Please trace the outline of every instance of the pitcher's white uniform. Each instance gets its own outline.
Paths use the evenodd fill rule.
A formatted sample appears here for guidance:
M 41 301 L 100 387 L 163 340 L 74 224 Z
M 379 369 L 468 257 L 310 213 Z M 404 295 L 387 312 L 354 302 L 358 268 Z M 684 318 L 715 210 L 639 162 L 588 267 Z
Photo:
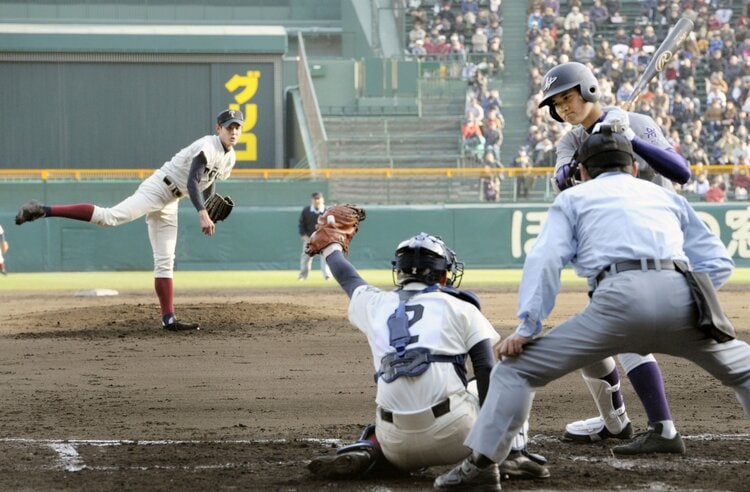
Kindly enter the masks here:
M 477 417 L 479 409 L 479 398 L 465 387 L 451 362 L 432 362 L 424 373 L 417 377 L 401 377 L 387 384 L 381 377 L 377 384 L 376 434 L 384 455 L 393 464 L 405 470 L 415 470 L 423 467 L 452 463 L 468 455 L 470 451 L 462 444 Z M 428 348 L 434 354 L 454 355 L 467 354 L 470 348 L 486 338 L 494 345 L 500 338 L 490 323 L 474 305 L 439 291 L 420 293 L 428 285 L 413 282 L 404 286 L 403 291 L 418 291 L 406 304 L 410 319 L 409 331 L 412 336 L 408 349 L 419 347 Z M 386 326 L 388 318 L 396 309 L 399 303 L 399 294 L 394 291 L 387 291 L 365 284 L 354 291 L 349 307 L 349 320 L 367 336 L 372 353 L 375 371 L 379 371 L 381 358 L 393 351 Z M 434 408 L 445 408 L 447 399 L 449 410 L 444 415 Z
M 216 180 L 224 180 L 229 177 L 236 161 L 234 147 L 226 152 L 218 135 L 209 135 L 201 138 L 179 151 L 174 157 L 141 183 L 133 194 L 115 206 L 107 208 L 95 206 L 91 222 L 101 226 L 117 226 L 134 220 L 145 215 L 154 257 L 154 273 L 156 278 L 171 278 L 173 274 L 175 251 L 177 238 L 178 206 L 179 200 L 187 195 L 187 180 L 193 159 L 202 152 L 206 159 L 205 172 L 199 184 L 199 190 L 204 191 L 212 186 Z

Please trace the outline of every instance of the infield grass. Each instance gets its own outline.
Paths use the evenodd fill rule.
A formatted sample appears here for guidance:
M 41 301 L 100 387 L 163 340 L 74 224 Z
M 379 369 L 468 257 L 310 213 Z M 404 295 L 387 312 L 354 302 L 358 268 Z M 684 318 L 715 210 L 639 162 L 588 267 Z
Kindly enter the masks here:
M 137 272 L 66 272 L 44 273 L 10 273 L 6 276 L 0 276 L 0 292 L 39 291 L 58 291 L 96 289 L 112 289 L 120 291 L 130 291 L 153 290 L 153 279 L 151 270 Z M 327 282 L 322 279 L 319 271 L 313 271 L 306 282 L 298 282 L 296 270 L 256 270 L 252 271 L 184 271 L 175 273 L 175 286 L 178 291 L 209 289 L 262 289 L 320 287 L 336 289 L 339 285 L 333 280 Z M 478 269 L 466 271 L 461 286 L 467 289 L 494 287 L 510 287 L 517 286 L 521 277 L 521 269 Z M 391 270 L 359 270 L 360 275 L 371 284 L 383 287 L 392 286 Z M 737 268 L 728 284 L 742 286 L 750 285 L 750 268 Z M 577 277 L 571 269 L 564 269 L 562 276 L 563 286 L 585 285 L 585 281 Z

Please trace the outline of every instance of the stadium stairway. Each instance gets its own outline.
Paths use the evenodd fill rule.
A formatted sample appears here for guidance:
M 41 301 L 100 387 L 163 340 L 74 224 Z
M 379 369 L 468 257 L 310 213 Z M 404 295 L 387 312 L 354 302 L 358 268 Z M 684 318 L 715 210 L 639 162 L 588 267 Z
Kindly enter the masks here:
M 328 150 L 329 168 L 341 168 L 456 168 L 462 163 L 460 131 L 464 111 L 466 82 L 441 79 L 425 79 L 420 82 L 421 115 L 401 116 L 324 116 L 324 123 L 328 137 Z M 459 185 L 439 176 L 423 176 L 394 179 L 375 174 L 335 175 L 330 179 L 328 193 L 331 201 L 370 204 L 432 204 L 464 200 L 469 194 L 475 202 L 479 193 L 467 185 L 468 191 L 456 190 Z

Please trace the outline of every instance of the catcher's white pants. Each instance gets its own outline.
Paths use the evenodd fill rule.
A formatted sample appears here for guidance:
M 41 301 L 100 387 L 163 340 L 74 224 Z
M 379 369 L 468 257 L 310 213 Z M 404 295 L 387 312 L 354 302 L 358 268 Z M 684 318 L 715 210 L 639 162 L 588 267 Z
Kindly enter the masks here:
M 405 471 L 414 471 L 422 468 L 456 463 L 469 455 L 471 451 L 463 444 L 476 420 L 479 412 L 479 401 L 476 391 L 476 384 L 473 380 L 466 391 L 450 396 L 450 412 L 435 418 L 432 409 L 414 414 L 392 414 L 393 423 L 383 420 L 380 406 L 376 413 L 376 435 L 384 455 L 390 463 Z M 512 449 L 525 449 L 527 445 L 528 420 L 511 442 Z
M 158 278 L 172 278 L 173 274 L 178 225 L 178 206 L 180 198 L 173 195 L 163 180 L 165 176 L 161 170 L 157 170 L 150 177 L 143 181 L 132 195 L 112 207 L 107 208 L 96 206 L 90 222 L 101 226 L 113 227 L 130 222 L 145 215 L 148 228 L 148 233 L 153 253 L 154 267 L 154 276 Z
M 734 391 L 746 414 L 750 419 L 750 344 L 737 340 L 719 344 L 695 328 L 696 318 L 695 306 L 685 278 L 681 273 L 674 271 L 639 271 L 635 270 L 609 276 L 602 281 L 585 309 L 526 346 L 521 356 L 505 359 L 493 368 L 489 391 L 476 423 L 464 444 L 498 462 L 508 455 L 514 437 L 522 426 L 531 408 L 535 389 L 575 370 L 622 351 L 640 353 L 663 353 L 691 360 Z

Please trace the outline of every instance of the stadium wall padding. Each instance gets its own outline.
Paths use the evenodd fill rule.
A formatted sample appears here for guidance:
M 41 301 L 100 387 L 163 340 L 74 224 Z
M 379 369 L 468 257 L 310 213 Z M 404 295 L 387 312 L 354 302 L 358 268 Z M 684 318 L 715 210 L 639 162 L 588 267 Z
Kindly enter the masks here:
M 152 270 L 152 261 L 145 220 L 141 218 L 116 228 L 103 228 L 82 222 L 53 218 L 16 226 L 13 220 L 19 205 L 32 198 L 51 204 L 91 202 L 104 206 L 112 206 L 133 192 L 139 182 L 38 182 L 0 182 L 0 222 L 12 247 L 6 257 L 9 272 L 83 271 L 115 271 Z M 441 236 L 469 268 L 520 268 L 542 226 L 549 204 L 514 203 L 510 204 L 493 204 L 426 206 L 366 206 L 367 217 L 352 245 L 351 258 L 359 268 L 389 268 L 395 246 L 401 240 L 421 232 L 427 232 Z M 314 190 L 327 193 L 326 181 L 268 182 L 235 180 L 218 184 L 219 193 L 232 196 L 237 206 L 227 221 L 218 224 L 216 236 L 208 237 L 201 234 L 194 209 L 188 198 L 181 200 L 176 270 L 297 270 L 301 245 L 297 230 L 297 218 Z M 750 207 L 745 201 L 721 204 L 694 203 L 696 210 L 709 227 L 720 234 L 738 266 L 750 267 Z

